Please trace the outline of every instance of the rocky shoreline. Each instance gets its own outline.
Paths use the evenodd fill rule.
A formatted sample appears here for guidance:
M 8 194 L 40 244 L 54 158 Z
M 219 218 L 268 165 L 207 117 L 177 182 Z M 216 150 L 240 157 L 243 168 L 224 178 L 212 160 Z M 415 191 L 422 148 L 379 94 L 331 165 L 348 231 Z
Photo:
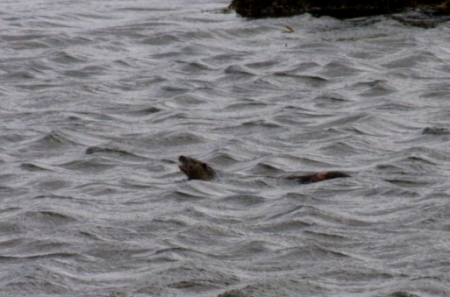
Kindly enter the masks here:
M 286 17 L 306 13 L 310 13 L 316 16 L 322 16 L 326 15 L 342 19 L 367 16 L 391 14 L 410 12 L 419 13 L 424 16 L 434 17 L 437 16 L 446 16 L 450 15 L 450 0 L 369 0 L 365 1 L 355 0 L 233 0 L 229 7 L 237 12 L 240 16 L 251 18 L 278 17 Z

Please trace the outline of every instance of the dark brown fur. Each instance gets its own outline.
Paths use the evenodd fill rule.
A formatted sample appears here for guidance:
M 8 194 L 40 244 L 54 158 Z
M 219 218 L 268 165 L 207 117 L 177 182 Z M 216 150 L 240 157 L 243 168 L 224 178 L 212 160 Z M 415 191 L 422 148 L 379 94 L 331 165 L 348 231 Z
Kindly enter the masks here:
M 193 179 L 208 180 L 213 179 L 216 175 L 215 170 L 207 164 L 201 161 L 188 157 L 184 156 L 180 156 L 178 160 L 182 163 L 179 166 L 180 170 L 187 175 L 189 179 Z
M 285 177 L 286 179 L 295 180 L 303 184 L 312 183 L 326 180 L 331 179 L 337 178 L 350 177 L 351 176 L 347 174 L 342 172 L 336 171 L 332 171 L 328 172 L 322 172 L 309 175 L 301 176 L 287 176 Z
M 208 180 L 212 179 L 217 175 L 214 169 L 204 162 L 188 157 L 184 156 L 180 156 L 178 160 L 182 163 L 179 166 L 180 170 L 187 175 L 189 179 L 193 179 Z M 309 175 L 299 176 L 289 176 L 283 177 L 290 180 L 294 180 L 300 183 L 304 184 L 311 183 L 337 178 L 349 177 L 351 176 L 343 172 L 335 171 L 328 172 L 322 172 Z

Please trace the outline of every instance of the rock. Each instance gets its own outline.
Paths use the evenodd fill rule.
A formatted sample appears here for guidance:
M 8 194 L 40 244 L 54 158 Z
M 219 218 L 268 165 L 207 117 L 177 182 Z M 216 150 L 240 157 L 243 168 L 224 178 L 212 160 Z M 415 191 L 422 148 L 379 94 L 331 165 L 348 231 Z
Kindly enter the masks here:
M 234 9 L 238 14 L 244 17 L 254 18 L 269 17 L 283 17 L 306 13 L 310 13 L 317 16 L 326 15 L 338 18 L 350 18 L 386 14 L 398 13 L 413 10 L 420 10 L 429 15 L 450 15 L 450 0 L 368 0 L 364 1 L 358 0 L 233 0 L 229 7 L 230 9 Z

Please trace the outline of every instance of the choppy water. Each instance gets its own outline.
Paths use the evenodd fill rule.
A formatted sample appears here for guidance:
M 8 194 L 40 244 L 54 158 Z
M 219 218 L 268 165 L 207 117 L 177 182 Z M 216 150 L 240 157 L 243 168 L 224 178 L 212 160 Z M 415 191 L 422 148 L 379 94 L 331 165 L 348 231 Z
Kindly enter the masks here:
M 276 296 L 375 296 L 403 297 L 450 296 L 450 123 L 450 27 L 447 23 L 428 29 L 407 26 L 389 18 L 379 17 L 344 21 L 306 16 L 248 21 L 233 14 L 217 13 L 231 1 L 182 0 L 158 1 L 19 1 L 0 3 L 0 167 L 0 296 L 223 296 L 229 297 Z M 176 165 L 180 153 L 204 160 L 225 174 L 218 181 L 187 181 Z M 264 177 L 290 172 L 309 172 L 341 169 L 354 177 L 301 186 Z M 287 34 L 286 24 L 296 31 Z

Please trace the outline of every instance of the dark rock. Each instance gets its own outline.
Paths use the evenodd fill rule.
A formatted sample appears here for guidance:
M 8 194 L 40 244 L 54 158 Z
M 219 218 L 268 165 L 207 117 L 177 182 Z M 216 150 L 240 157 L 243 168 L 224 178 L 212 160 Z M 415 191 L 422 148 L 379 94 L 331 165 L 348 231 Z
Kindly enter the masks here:
M 326 15 L 338 18 L 350 18 L 375 15 L 398 13 L 413 10 L 419 10 L 423 11 L 428 15 L 450 15 L 450 0 L 368 0 L 364 1 L 358 0 L 233 0 L 229 7 L 230 9 L 234 9 L 238 14 L 244 17 L 254 18 L 269 17 L 282 17 L 305 13 L 310 13 L 317 16 Z

